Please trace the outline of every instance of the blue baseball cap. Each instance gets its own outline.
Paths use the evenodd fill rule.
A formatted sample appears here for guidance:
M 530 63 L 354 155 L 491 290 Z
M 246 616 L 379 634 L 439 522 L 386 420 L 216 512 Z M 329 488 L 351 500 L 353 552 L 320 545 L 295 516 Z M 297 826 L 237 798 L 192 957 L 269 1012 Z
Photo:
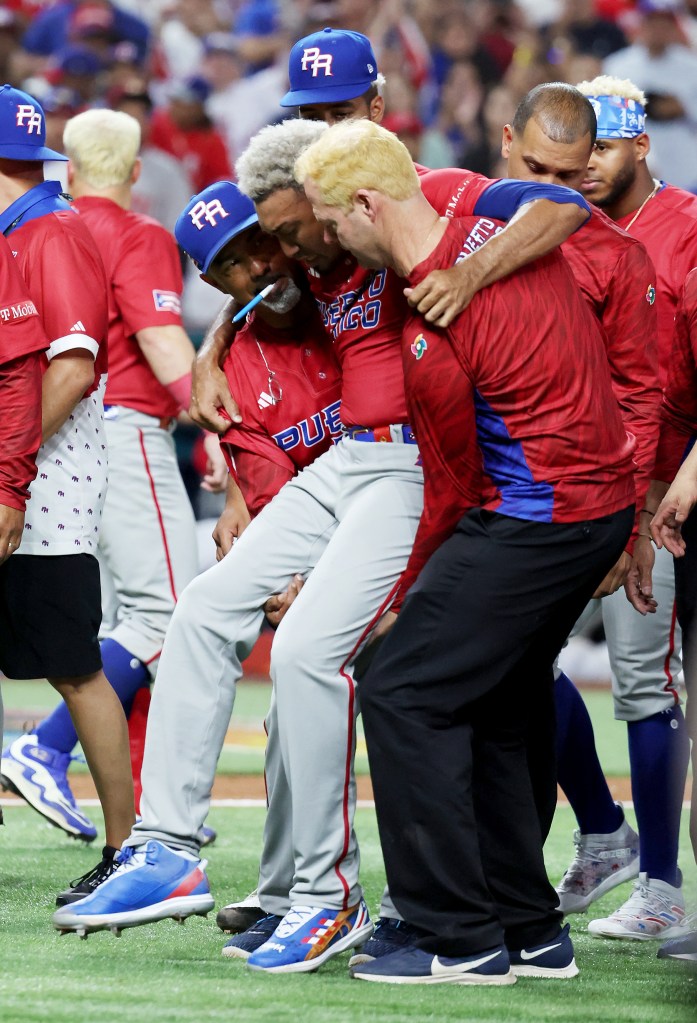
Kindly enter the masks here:
M 233 238 L 259 222 L 253 202 L 232 182 L 220 180 L 192 197 L 175 224 L 174 233 L 178 244 L 191 258 L 200 271 L 205 273 L 221 249 Z
M 0 89 L 0 158 L 22 161 L 45 161 L 50 160 L 67 161 L 67 157 L 45 146 L 46 132 L 44 111 L 38 101 L 28 94 L 5 83 Z
M 292 107 L 308 104 L 337 102 L 355 98 L 365 93 L 378 77 L 377 62 L 370 41 L 365 35 L 353 31 L 326 28 L 300 39 L 291 49 L 289 60 L 290 89 L 279 102 L 282 107 Z

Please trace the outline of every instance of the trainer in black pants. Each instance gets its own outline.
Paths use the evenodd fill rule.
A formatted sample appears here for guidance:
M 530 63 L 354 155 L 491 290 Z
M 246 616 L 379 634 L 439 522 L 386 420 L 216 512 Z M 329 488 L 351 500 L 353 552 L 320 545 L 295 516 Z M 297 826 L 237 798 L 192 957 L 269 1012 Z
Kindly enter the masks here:
M 633 507 L 603 518 L 574 524 L 534 523 L 476 509 L 462 518 L 454 535 L 434 554 L 407 597 L 400 614 L 361 685 L 361 702 L 382 847 L 391 896 L 404 919 L 424 932 L 419 946 L 438 955 L 466 956 L 507 943 L 512 950 L 541 944 L 559 933 L 558 899 L 545 874 L 541 831 L 525 753 L 529 710 L 549 676 L 549 668 L 583 607 L 624 548 L 633 523 Z M 553 742 L 543 741 L 550 754 L 549 774 L 554 775 Z
M 683 645 L 682 652 L 685 687 L 687 697 L 686 718 L 688 733 L 693 743 L 692 752 L 693 777 L 690 822 L 690 837 L 696 861 L 697 857 L 697 762 L 697 509 L 694 509 L 683 525 L 681 532 L 686 544 L 685 555 L 674 560 L 677 617 L 681 627 Z

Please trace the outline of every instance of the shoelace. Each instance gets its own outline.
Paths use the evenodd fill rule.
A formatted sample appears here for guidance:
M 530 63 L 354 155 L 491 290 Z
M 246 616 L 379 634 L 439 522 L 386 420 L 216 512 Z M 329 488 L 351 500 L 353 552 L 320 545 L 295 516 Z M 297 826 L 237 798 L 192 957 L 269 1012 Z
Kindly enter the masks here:
M 75 888 L 82 884 L 90 884 L 94 881 L 93 887 L 96 887 L 109 877 L 113 873 L 116 868 L 117 864 L 115 857 L 103 857 L 101 861 L 92 869 L 80 877 L 70 882 L 70 888 Z

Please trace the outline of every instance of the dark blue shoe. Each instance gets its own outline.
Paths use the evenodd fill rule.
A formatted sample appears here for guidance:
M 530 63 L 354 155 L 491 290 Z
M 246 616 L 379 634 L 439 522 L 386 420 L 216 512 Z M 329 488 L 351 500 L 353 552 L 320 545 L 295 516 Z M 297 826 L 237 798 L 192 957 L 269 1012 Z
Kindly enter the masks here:
M 509 950 L 511 969 L 516 976 L 524 976 L 554 979 L 566 979 L 578 976 L 579 970 L 575 963 L 573 946 L 569 934 L 569 925 L 567 924 L 555 939 L 539 945 L 515 951 Z
M 373 934 L 349 960 L 349 969 L 360 964 L 370 962 L 416 943 L 417 938 L 421 936 L 419 929 L 402 920 L 385 917 L 380 917 L 377 922 Z
M 681 937 L 675 938 L 665 942 L 659 949 L 657 953 L 657 958 L 669 958 L 682 960 L 697 963 L 697 930 L 691 930 Z
M 53 916 L 53 925 L 61 932 L 75 931 L 82 937 L 93 931 L 109 929 L 118 934 L 124 928 L 153 922 L 170 917 L 180 921 L 191 915 L 206 915 L 214 906 L 205 872 L 206 862 L 174 850 L 153 839 L 143 846 L 123 848 L 118 857 L 118 867 L 92 894 L 77 902 L 60 908 Z
M 225 957 L 246 959 L 269 939 L 283 919 L 277 915 L 270 914 L 264 916 L 243 932 L 238 934 L 227 942 L 224 946 L 221 954 Z
M 217 832 L 211 827 L 207 825 L 203 825 L 197 832 L 197 838 L 201 849 L 202 848 L 212 845 L 217 839 Z
M 356 967 L 349 971 L 354 979 L 384 983 L 407 984 L 431 984 L 446 983 L 492 985 L 507 985 L 515 983 L 516 978 L 510 968 L 509 957 L 504 945 L 465 957 L 450 957 L 440 956 L 415 947 L 405 948 Z

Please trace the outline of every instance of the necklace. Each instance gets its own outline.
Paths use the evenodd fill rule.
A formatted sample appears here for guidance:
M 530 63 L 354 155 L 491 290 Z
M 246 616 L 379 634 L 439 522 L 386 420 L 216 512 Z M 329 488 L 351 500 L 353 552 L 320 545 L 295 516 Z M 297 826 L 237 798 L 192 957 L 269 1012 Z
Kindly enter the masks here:
M 651 199 L 657 194 L 661 186 L 660 180 L 653 178 L 654 187 L 644 200 L 641 205 L 635 213 L 628 225 L 624 228 L 628 232 L 638 218 L 649 201 Z
M 272 405 L 276 405 L 282 400 L 283 394 L 282 388 L 275 380 L 276 373 L 271 370 L 266 359 L 261 346 L 258 340 L 255 341 L 268 374 L 268 396 L 270 397 Z

